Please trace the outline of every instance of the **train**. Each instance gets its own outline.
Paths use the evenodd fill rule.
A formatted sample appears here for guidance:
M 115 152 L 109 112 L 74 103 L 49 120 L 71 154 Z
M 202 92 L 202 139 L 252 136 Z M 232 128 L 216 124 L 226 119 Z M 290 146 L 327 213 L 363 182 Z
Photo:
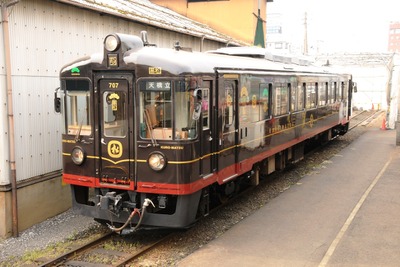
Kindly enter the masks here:
M 261 178 L 302 159 L 308 143 L 316 140 L 326 142 L 347 132 L 351 115 L 351 99 L 356 87 L 351 75 L 323 67 L 318 67 L 300 60 L 270 54 L 264 49 L 253 47 L 225 47 L 206 52 L 194 52 L 176 43 L 170 48 L 161 48 L 149 43 L 145 31 L 141 36 L 113 33 L 105 36 L 103 52 L 79 59 L 63 67 L 60 72 L 60 87 L 56 90 L 54 98 L 55 111 L 63 114 L 62 150 L 63 182 L 70 185 L 73 209 L 76 213 L 89 216 L 102 223 L 107 223 L 113 231 L 145 227 L 187 228 L 209 213 L 213 207 L 228 200 L 243 188 L 258 185 Z

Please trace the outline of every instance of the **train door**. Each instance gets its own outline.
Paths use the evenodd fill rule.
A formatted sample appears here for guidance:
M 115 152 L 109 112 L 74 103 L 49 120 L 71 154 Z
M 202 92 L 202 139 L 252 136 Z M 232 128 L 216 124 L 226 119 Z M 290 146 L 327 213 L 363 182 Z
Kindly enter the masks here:
M 213 131 L 210 129 L 213 129 L 213 102 L 212 95 L 213 97 L 212 85 L 212 81 L 203 81 L 203 85 L 201 90 L 202 98 L 201 134 L 200 143 L 201 141 L 201 152 L 202 158 L 201 162 L 200 171 L 203 176 L 206 176 L 216 170 L 216 163 L 214 151 L 215 151 L 215 145 L 216 139 L 213 138 Z
M 133 142 L 132 121 L 133 116 L 129 116 L 129 111 L 133 110 L 132 106 L 131 91 L 133 80 L 132 75 L 123 75 L 113 76 L 97 75 L 95 80 L 97 86 L 96 91 L 99 98 L 98 112 L 99 130 L 98 137 L 100 142 L 99 147 L 99 166 L 97 167 L 100 183 L 109 183 L 115 186 L 134 186 L 131 183 L 134 171 L 132 147 Z
M 230 179 L 235 177 L 237 172 L 238 152 L 238 129 L 237 106 L 238 79 L 226 79 L 226 77 L 231 77 L 226 74 L 224 74 L 225 79 L 220 79 L 218 91 L 219 99 L 219 112 L 221 113 L 219 116 L 219 123 L 218 127 L 220 132 L 219 143 L 218 169 L 223 172 L 223 177 L 227 177 L 221 182 L 226 182 Z

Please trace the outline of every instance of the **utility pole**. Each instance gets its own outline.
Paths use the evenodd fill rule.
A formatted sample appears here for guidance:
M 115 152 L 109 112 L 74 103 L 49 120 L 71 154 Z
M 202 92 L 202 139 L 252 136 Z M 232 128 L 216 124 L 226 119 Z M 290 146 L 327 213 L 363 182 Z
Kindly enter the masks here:
M 308 44 L 307 27 L 307 12 L 305 12 L 304 21 L 304 36 L 303 53 L 304 55 L 308 55 Z

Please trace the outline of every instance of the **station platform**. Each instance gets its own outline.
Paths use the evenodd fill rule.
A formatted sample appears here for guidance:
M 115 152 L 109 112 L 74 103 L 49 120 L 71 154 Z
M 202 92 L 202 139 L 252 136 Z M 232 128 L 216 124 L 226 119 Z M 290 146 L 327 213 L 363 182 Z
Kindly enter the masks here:
M 253 214 L 237 224 L 221 236 L 179 262 L 179 267 L 194 266 L 288 266 L 292 267 L 303 266 L 400 266 L 400 147 L 396 147 L 396 131 L 371 128 L 369 130 L 335 156 L 317 173 L 308 175 Z

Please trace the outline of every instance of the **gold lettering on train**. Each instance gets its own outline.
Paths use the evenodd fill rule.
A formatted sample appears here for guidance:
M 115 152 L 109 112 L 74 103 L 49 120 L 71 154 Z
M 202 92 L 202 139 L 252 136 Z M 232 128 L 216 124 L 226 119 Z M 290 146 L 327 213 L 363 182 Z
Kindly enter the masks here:
M 225 74 L 222 76 L 226 79 L 238 79 L 239 77 L 239 75 L 237 74 Z
M 109 82 L 109 88 L 113 89 L 117 89 L 119 87 L 119 83 L 117 82 Z
M 162 74 L 162 68 L 158 67 L 149 67 L 149 74 L 152 75 L 158 75 Z
M 116 56 L 109 56 L 109 66 L 118 66 L 118 60 Z
M 159 148 L 163 149 L 168 150 L 182 150 L 185 148 L 182 146 L 162 146 Z

